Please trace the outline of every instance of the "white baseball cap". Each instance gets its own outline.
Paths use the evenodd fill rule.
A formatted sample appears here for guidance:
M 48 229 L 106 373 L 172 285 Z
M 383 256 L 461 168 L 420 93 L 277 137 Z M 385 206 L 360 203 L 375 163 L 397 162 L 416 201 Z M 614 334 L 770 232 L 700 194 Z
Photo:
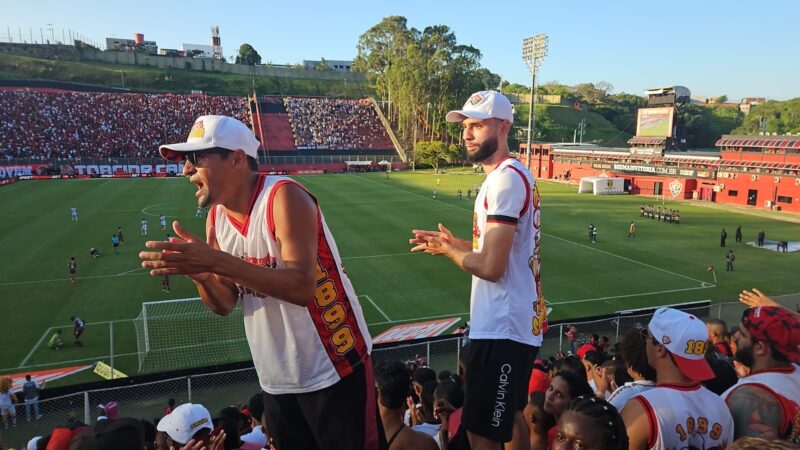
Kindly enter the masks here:
M 174 441 L 183 444 L 188 443 L 199 430 L 206 428 L 212 431 L 213 425 L 209 411 L 203 406 L 199 404 L 186 403 L 177 407 L 169 414 L 161 419 L 158 423 L 157 430 L 164 432 Z
M 245 154 L 257 159 L 257 151 L 260 144 L 255 138 L 252 131 L 242 122 L 232 117 L 216 115 L 205 115 L 197 118 L 185 143 L 166 144 L 159 147 L 159 151 L 162 157 L 171 160 L 181 159 L 180 152 L 189 152 L 205 150 L 215 148 L 224 148 L 232 151 L 243 150 Z
M 481 119 L 496 118 L 512 122 L 514 112 L 510 101 L 502 93 L 492 90 L 477 92 L 471 95 L 461 110 L 450 111 L 446 116 L 446 121 L 451 122 L 460 122 L 468 118 Z
M 676 364 L 681 372 L 688 378 L 697 381 L 702 381 L 714 378 L 715 375 L 705 358 L 705 353 L 708 337 L 708 333 L 705 323 L 693 315 L 675 309 L 662 307 L 656 311 L 648 326 L 649 331 L 658 342 L 665 346 L 672 355 Z

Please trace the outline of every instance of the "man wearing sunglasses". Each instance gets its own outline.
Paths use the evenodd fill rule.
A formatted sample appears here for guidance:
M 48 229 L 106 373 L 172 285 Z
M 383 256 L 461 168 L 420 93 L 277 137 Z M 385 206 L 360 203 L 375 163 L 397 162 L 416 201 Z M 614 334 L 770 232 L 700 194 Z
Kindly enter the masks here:
M 155 276 L 184 274 L 194 282 L 204 303 L 217 315 L 229 314 L 241 299 L 246 334 L 264 396 L 265 416 L 277 449 L 376 449 L 385 442 L 378 422 L 370 356 L 371 341 L 356 294 L 343 269 L 338 250 L 315 198 L 302 186 L 289 178 L 259 175 L 256 157 L 259 144 L 249 129 L 237 119 L 221 116 L 201 116 L 196 120 L 186 143 L 164 145 L 158 150 L 168 160 L 184 161 L 183 174 L 195 185 L 198 207 L 210 206 L 204 240 L 185 230 L 177 221 L 172 224 L 177 236 L 169 242 L 150 241 L 145 244 L 151 251 L 140 252 L 143 264 Z

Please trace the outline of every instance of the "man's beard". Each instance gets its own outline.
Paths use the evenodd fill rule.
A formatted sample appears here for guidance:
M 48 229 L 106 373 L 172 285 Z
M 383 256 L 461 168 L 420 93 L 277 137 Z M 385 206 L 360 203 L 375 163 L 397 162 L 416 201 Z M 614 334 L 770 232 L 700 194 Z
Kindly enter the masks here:
M 751 345 L 747 347 L 741 347 L 737 348 L 734 359 L 747 367 L 752 368 L 754 363 L 753 349 Z
M 495 154 L 498 148 L 498 141 L 497 137 L 488 138 L 488 139 L 479 145 L 478 149 L 475 153 L 471 154 L 467 153 L 467 160 L 472 163 L 480 163 L 484 161 L 490 157 Z

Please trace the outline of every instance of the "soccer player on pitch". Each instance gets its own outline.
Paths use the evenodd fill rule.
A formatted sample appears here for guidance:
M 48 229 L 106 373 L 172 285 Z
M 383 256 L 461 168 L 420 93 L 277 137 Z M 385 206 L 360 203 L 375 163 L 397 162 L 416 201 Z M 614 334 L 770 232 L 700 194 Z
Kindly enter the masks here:
M 85 321 L 81 318 L 77 316 L 73 316 L 69 318 L 73 323 L 75 342 L 75 346 L 84 346 L 80 340 L 80 338 L 83 333 L 85 329 Z
M 499 449 L 500 443 L 512 441 L 511 448 L 527 448 L 529 434 L 521 411 L 527 403 L 527 384 L 546 329 L 546 310 L 541 292 L 540 271 L 540 222 L 539 195 L 532 175 L 520 162 L 511 157 L 507 141 L 513 120 L 513 109 L 508 99 L 497 91 L 482 91 L 472 95 L 461 110 L 449 112 L 445 119 L 450 122 L 460 122 L 468 157 L 471 162 L 482 164 L 486 177 L 475 198 L 472 240 L 458 239 L 441 223 L 436 231 L 413 229 L 412 251 L 446 256 L 460 268 L 473 275 L 470 305 L 470 349 L 466 363 L 466 394 L 462 416 L 472 450 Z
M 160 148 L 161 156 L 174 161 L 184 161 L 183 174 L 197 187 L 196 198 L 200 207 L 212 205 L 206 221 L 207 241 L 187 231 L 177 221 L 172 223 L 177 236 L 168 241 L 148 241 L 140 257 L 153 276 L 186 275 L 194 282 L 205 305 L 218 315 L 228 315 L 241 300 L 247 338 L 263 394 L 266 419 L 277 449 L 377 449 L 386 447 L 384 432 L 376 420 L 377 408 L 370 353 L 371 341 L 358 299 L 344 270 L 334 241 L 314 196 L 292 179 L 258 174 L 257 156 L 259 144 L 249 129 L 237 119 L 221 116 L 201 116 L 196 120 L 186 143 L 165 145 Z

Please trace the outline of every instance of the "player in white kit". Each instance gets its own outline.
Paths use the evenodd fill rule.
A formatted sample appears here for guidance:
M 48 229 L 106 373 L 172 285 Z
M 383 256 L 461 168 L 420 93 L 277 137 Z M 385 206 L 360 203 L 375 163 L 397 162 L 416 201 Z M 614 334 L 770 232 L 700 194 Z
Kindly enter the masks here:
M 147 219 L 143 218 L 142 218 L 140 223 L 141 225 L 141 234 L 142 236 L 146 236 L 148 233 L 148 225 L 149 223 Z
M 161 146 L 160 153 L 167 159 L 185 161 L 183 172 L 198 188 L 196 195 L 199 207 L 212 206 L 206 223 L 207 242 L 190 233 L 174 222 L 173 227 L 179 238 L 175 242 L 147 241 L 147 247 L 161 251 L 140 253 L 143 264 L 155 276 L 184 274 L 193 280 L 203 301 L 215 314 L 226 315 L 241 301 L 247 338 L 264 395 L 265 413 L 276 448 L 319 449 L 378 449 L 386 446 L 383 431 L 376 420 L 376 403 L 370 357 L 371 341 L 357 296 L 343 269 L 338 251 L 315 198 L 302 186 L 288 178 L 259 175 L 256 161 L 259 144 L 245 125 L 233 118 L 220 116 L 202 116 L 196 120 L 186 143 Z

